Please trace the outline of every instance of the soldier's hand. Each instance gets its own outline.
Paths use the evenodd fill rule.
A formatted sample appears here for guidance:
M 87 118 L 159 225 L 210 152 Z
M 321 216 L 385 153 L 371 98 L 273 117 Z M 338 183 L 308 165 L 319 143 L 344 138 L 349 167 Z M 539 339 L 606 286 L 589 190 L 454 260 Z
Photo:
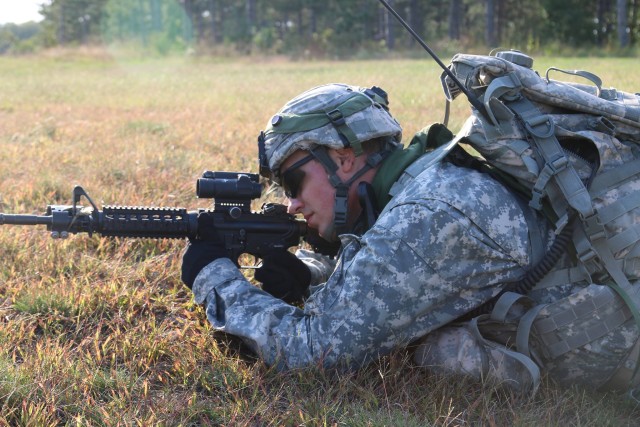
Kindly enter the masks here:
M 309 269 L 306 264 L 290 252 L 283 250 L 270 254 L 264 258 L 262 266 L 255 271 L 255 278 L 262 283 L 262 289 L 273 296 L 291 304 L 301 301 L 306 296 L 311 280 L 311 274 Z
M 188 245 L 186 250 L 183 255 L 181 279 L 190 290 L 198 274 L 205 266 L 217 259 L 230 257 L 227 251 L 219 242 L 205 240 L 192 240 Z

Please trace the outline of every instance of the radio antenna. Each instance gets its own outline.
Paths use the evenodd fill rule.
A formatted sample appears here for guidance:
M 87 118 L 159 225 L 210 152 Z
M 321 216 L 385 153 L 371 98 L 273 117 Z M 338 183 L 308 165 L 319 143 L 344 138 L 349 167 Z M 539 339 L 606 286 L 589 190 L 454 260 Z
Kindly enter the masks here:
M 379 0 L 382 5 L 388 10 L 413 37 L 429 54 L 444 71 L 447 76 L 453 80 L 460 90 L 464 93 L 471 105 L 477 109 L 481 113 L 486 116 L 486 110 L 483 104 L 474 95 L 469 92 L 447 66 L 445 66 L 439 58 L 426 43 L 392 7 L 386 0 Z

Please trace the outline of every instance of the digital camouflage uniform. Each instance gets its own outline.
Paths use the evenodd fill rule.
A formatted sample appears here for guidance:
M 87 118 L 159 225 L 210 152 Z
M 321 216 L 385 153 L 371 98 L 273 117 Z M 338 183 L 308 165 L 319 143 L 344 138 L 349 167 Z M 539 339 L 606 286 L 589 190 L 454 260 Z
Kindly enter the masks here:
M 441 162 L 409 182 L 387 205 L 374 226 L 361 237 L 342 235 L 343 249 L 334 271 L 325 284 L 313 290 L 302 309 L 288 305 L 251 285 L 228 258 L 214 261 L 198 275 L 193 288 L 197 302 L 206 304 L 207 317 L 215 328 L 240 337 L 268 364 L 276 364 L 281 368 L 291 368 L 320 363 L 324 366 L 340 364 L 359 366 L 444 326 L 496 295 L 504 284 L 520 278 L 529 262 L 529 241 L 522 212 L 511 193 L 487 175 Z
M 361 235 L 341 234 L 342 250 L 336 263 L 304 250 L 297 253 L 310 267 L 312 279 L 311 293 L 302 308 L 291 306 L 250 284 L 229 259 L 218 259 L 203 269 L 192 286 L 196 302 L 205 305 L 207 317 L 214 328 L 239 337 L 268 364 L 284 370 L 312 365 L 356 368 L 399 347 L 421 340 L 414 357 L 415 362 L 430 369 L 496 380 L 522 391 L 535 387 L 540 368 L 564 385 L 577 383 L 623 390 L 629 383 L 609 381 L 616 369 L 631 378 L 638 358 L 637 329 L 630 315 L 625 323 L 578 347 L 550 354 L 545 344 L 578 338 L 626 308 L 609 288 L 567 276 L 566 285 L 557 276 L 574 266 L 569 252 L 560 259 L 551 275 L 557 273 L 552 287 L 542 283 L 528 295 L 529 301 L 518 302 L 498 320 L 488 314 L 469 322 L 455 321 L 484 304 L 510 284 L 520 281 L 534 261 L 533 241 L 547 249 L 554 237 L 547 221 L 502 184 L 485 173 L 455 165 L 443 158 L 447 148 L 442 146 L 405 165 L 405 172 L 376 193 L 383 209 L 375 224 Z M 539 336 L 532 334 L 530 358 L 513 351 L 519 319 L 529 306 L 540 306 L 534 332 L 541 331 L 550 320 L 557 323 Z M 347 124 L 371 138 L 377 136 L 375 126 L 365 111 L 373 111 L 400 140 L 400 129 L 376 102 L 369 110 L 352 112 Z M 311 149 L 314 144 L 299 132 L 284 136 L 299 145 L 267 145 L 271 170 L 276 170 L 284 159 L 297 149 Z M 341 141 L 336 130 L 328 124 L 310 133 L 334 141 Z M 311 97 L 300 96 L 284 107 L 306 105 Z M 332 99 L 321 91 L 316 97 L 325 107 Z M 555 322 L 567 312 L 577 313 L 577 319 Z M 603 303 L 593 308 L 593 301 Z

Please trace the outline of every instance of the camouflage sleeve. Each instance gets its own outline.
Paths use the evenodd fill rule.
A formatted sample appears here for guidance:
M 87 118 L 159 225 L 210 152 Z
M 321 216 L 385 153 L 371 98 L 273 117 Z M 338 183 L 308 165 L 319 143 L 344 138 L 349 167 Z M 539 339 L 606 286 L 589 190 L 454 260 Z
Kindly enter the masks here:
M 326 282 L 334 270 L 336 264 L 336 260 L 324 255 L 309 250 L 301 249 L 296 250 L 296 256 L 304 262 L 308 266 L 311 273 L 311 286 L 316 286 Z
M 304 309 L 291 306 L 251 285 L 228 259 L 215 260 L 198 275 L 193 288 L 197 303 L 205 303 L 207 316 L 214 328 L 240 337 L 268 364 L 283 369 L 305 366 L 310 364 L 359 366 L 454 320 L 496 294 L 504 283 L 522 277 L 523 270 L 518 261 L 514 259 L 470 219 L 449 204 L 436 200 L 422 200 L 399 205 L 387 211 L 363 237 L 343 236 L 343 250 L 334 271 L 324 286 L 315 291 L 306 302 Z M 508 221 L 494 215 L 494 221 L 501 221 L 500 230 L 517 243 L 526 238 L 526 229 L 522 230 L 522 218 L 515 217 Z

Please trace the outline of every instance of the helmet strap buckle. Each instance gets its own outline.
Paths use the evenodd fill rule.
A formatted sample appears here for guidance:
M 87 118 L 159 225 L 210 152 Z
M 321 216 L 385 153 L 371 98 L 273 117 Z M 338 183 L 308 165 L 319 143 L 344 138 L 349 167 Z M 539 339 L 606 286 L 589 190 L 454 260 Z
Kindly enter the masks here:
M 363 154 L 362 145 L 358 138 L 351 128 L 346 123 L 343 113 L 338 108 L 333 110 L 326 113 L 326 114 L 330 122 L 334 127 L 339 135 L 345 148 L 353 148 L 355 155 L 359 156 Z

